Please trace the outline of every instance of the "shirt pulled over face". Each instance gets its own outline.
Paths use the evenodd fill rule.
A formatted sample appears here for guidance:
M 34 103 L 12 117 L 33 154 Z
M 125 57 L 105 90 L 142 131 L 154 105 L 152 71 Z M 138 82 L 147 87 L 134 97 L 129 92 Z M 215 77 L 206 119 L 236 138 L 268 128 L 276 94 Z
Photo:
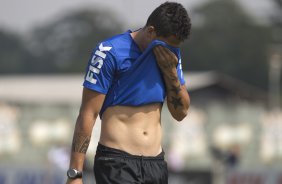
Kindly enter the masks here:
M 152 103 L 163 103 L 166 96 L 166 91 L 164 82 L 154 54 L 153 49 L 156 45 L 161 45 L 167 48 L 177 56 L 179 62 L 177 66 L 176 65 L 178 75 L 181 85 L 185 83 L 182 70 L 181 61 L 180 49 L 171 46 L 160 40 L 154 40 L 142 53 L 130 35 L 131 31 L 124 32 L 126 33 L 115 36 L 100 43 L 98 45 L 93 51 L 87 67 L 83 86 L 89 89 L 106 95 L 103 105 L 100 112 L 100 116 L 101 118 L 103 113 L 108 107 L 117 105 L 132 106 L 140 106 Z

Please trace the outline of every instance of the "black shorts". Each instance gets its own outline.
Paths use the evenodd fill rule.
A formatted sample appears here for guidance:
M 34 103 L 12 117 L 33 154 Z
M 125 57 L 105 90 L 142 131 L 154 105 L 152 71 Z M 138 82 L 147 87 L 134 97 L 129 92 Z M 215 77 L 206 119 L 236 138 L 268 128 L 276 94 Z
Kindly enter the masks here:
M 117 149 L 111 148 L 98 144 L 94 164 L 94 173 L 96 181 L 96 184 L 168 184 L 168 175 L 167 164 L 164 158 L 164 152 L 161 152 L 158 156 L 154 157 L 138 156 L 132 155 L 126 152 Z

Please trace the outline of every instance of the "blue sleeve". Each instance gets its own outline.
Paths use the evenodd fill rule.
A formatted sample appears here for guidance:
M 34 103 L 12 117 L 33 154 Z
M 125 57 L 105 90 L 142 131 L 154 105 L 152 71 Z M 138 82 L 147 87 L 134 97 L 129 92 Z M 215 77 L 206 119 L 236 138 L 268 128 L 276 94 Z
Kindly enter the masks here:
M 180 81 L 180 84 L 183 85 L 185 84 L 185 82 L 183 74 L 182 67 L 181 59 L 180 57 L 179 62 L 177 66 L 177 71 L 178 77 Z
M 101 44 L 97 48 L 93 50 L 92 54 L 87 66 L 86 73 L 84 80 L 83 86 L 87 88 L 98 92 L 106 95 L 112 83 L 114 76 L 114 75 L 116 68 L 116 64 L 115 59 L 111 52 L 110 51 L 112 47 L 106 47 Z

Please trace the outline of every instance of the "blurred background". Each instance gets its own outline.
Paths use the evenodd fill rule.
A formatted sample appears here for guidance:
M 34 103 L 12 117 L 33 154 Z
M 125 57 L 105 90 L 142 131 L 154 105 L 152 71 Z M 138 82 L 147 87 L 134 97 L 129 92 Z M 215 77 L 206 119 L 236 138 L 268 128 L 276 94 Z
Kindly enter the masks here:
M 164 107 L 162 118 L 165 136 L 163 144 L 170 171 L 170 184 L 282 184 L 282 122 L 281 101 L 282 29 L 282 0 L 176 0 L 186 7 L 192 20 L 192 33 L 189 40 L 182 45 L 182 61 L 187 87 L 191 97 L 191 106 L 188 117 L 181 123 L 175 122 Z M 75 121 L 79 110 L 84 72 L 92 50 L 99 41 L 116 34 L 140 28 L 145 24 L 148 16 L 164 0 L 144 1 L 130 0 L 101 1 L 95 0 L 51 0 L 47 1 L 29 0 L 22 1 L 14 0 L 0 0 L 0 184 L 63 184 L 66 179 L 70 148 Z M 100 120 L 98 119 L 94 129 L 91 143 L 87 155 L 85 184 L 94 183 L 92 172 L 93 159 L 99 135 Z

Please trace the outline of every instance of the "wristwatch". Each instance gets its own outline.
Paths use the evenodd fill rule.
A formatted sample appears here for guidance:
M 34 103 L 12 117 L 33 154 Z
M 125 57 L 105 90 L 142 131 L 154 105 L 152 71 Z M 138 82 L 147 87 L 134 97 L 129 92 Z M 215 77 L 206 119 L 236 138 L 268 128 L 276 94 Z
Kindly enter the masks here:
M 82 178 L 82 171 L 79 171 L 75 169 L 70 168 L 72 169 L 70 169 L 67 171 L 67 175 L 69 179 L 73 179 Z

